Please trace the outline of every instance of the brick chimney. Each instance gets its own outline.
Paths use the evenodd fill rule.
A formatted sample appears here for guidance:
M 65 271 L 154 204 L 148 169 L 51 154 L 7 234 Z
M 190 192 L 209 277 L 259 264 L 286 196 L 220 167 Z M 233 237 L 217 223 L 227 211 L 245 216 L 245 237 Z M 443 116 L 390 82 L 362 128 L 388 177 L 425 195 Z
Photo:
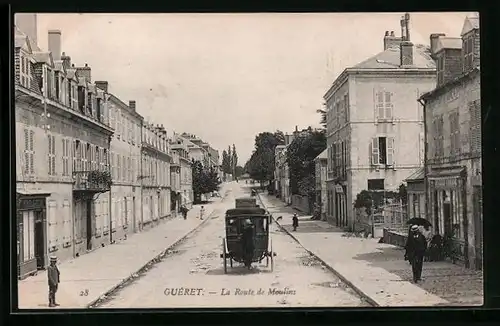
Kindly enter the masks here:
M 402 42 L 402 38 L 400 37 L 396 37 L 394 33 L 394 31 L 391 31 L 389 35 L 389 31 L 386 31 L 384 37 L 384 51 L 392 47 L 399 47 L 400 43 Z
M 64 65 L 65 69 L 67 69 L 72 67 L 71 61 L 71 57 L 70 56 L 66 56 L 65 52 L 63 52 L 61 58 L 61 59 L 63 62 L 63 67 Z
M 129 103 L 129 107 L 133 110 L 135 111 L 136 109 L 136 101 L 134 100 L 130 100 Z
M 412 43 L 408 41 L 403 41 L 400 46 L 400 65 L 403 66 L 409 66 L 413 65 L 413 43 Z
M 108 93 L 108 81 L 95 81 L 95 83 L 96 87 L 97 87 L 107 93 Z
M 53 61 L 57 61 L 61 60 L 61 31 L 59 30 L 49 30 L 48 33 L 48 50 L 52 53 Z
M 87 82 L 90 83 L 91 83 L 91 69 L 88 65 L 86 62 L 84 67 L 77 67 L 77 69 L 78 75 L 84 77 Z
M 447 35 L 443 33 L 435 33 L 430 35 L 430 48 L 431 56 L 434 56 L 438 43 L 439 38 L 441 37 L 445 37 Z

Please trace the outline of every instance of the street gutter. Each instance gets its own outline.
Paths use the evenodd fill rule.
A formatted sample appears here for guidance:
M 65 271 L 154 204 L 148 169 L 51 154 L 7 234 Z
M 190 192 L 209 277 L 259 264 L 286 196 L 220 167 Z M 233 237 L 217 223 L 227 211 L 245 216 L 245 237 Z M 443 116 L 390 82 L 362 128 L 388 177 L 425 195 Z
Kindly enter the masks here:
M 128 277 L 124 279 L 104 293 L 99 296 L 88 304 L 85 306 L 89 309 L 96 308 L 104 301 L 109 297 L 132 281 L 138 277 L 147 270 L 146 269 L 159 262 L 176 246 L 181 242 L 194 233 L 209 221 L 216 209 L 214 208 L 207 216 L 202 222 L 188 232 L 166 248 L 157 255 L 148 261 L 136 271 L 132 273 Z M 222 195 L 221 202 L 224 197 Z
M 303 248 L 307 252 L 312 256 L 321 262 L 327 269 L 333 273 L 356 292 L 359 296 L 365 300 L 371 305 L 375 307 L 380 307 L 380 305 L 372 298 L 355 285 L 347 278 L 336 270 L 326 262 L 317 255 L 303 246 L 299 240 L 289 231 L 272 217 L 272 220 L 277 224 L 281 231 L 285 232 L 287 234 Z M 257 196 L 262 206 L 267 210 L 267 208 L 263 201 L 262 201 L 260 193 L 257 193 Z

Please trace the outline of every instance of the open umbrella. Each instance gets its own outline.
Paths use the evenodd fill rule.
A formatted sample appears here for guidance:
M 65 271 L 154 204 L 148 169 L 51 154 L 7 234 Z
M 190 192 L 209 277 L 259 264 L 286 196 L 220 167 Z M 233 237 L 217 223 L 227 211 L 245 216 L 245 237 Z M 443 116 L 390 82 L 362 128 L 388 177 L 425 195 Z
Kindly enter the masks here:
M 416 225 L 423 226 L 426 228 L 431 227 L 432 225 L 429 221 L 423 218 L 413 218 L 409 220 L 408 220 L 407 224 L 412 225 Z

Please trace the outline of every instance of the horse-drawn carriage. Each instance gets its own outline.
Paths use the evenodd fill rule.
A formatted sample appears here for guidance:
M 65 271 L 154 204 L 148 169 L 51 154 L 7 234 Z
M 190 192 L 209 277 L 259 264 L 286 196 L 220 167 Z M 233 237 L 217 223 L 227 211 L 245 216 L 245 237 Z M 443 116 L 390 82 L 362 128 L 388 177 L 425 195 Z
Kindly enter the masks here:
M 230 267 L 233 267 L 233 262 L 244 263 L 248 269 L 252 263 L 261 262 L 266 258 L 266 266 L 270 266 L 273 271 L 275 254 L 272 249 L 272 242 L 269 235 L 270 216 L 266 210 L 257 206 L 255 198 L 240 198 L 236 200 L 236 208 L 227 210 L 225 217 L 225 226 L 226 236 L 222 241 L 222 254 L 219 256 L 223 259 L 224 269 L 224 273 L 227 273 L 228 260 Z

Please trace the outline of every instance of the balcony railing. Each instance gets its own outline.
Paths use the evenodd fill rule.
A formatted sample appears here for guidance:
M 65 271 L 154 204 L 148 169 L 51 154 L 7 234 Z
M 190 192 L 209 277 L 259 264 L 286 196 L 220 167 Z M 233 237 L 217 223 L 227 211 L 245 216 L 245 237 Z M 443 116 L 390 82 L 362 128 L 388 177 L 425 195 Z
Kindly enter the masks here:
M 101 192 L 106 192 L 110 190 L 112 182 L 110 171 L 106 170 L 102 171 L 98 170 L 93 170 L 89 171 L 77 171 L 73 172 L 73 191 L 85 191 L 98 193 Z

